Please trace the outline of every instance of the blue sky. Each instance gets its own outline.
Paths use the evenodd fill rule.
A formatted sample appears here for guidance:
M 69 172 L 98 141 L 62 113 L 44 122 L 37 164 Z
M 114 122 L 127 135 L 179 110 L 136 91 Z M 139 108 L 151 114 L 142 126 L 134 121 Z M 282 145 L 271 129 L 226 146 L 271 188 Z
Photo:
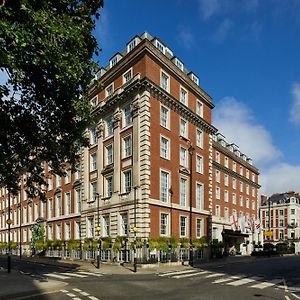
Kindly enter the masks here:
M 291 190 L 300 191 L 300 29 L 300 0 L 163 0 L 158 1 L 132 0 L 105 0 L 105 5 L 96 27 L 95 34 L 102 50 L 98 59 L 101 65 L 106 65 L 110 57 L 118 51 L 123 50 L 126 44 L 132 37 L 145 31 L 162 39 L 184 63 L 186 67 L 200 77 L 200 86 L 212 96 L 215 107 L 213 111 L 214 124 L 225 136 L 228 142 L 234 142 L 240 146 L 240 150 L 254 159 L 255 164 L 260 170 L 261 193 L 269 194 Z M 3 74 L 0 74 L 0 81 L 3 80 Z
M 260 171 L 261 193 L 269 194 L 294 190 L 300 192 L 300 16 L 300 0 L 178 0 L 152 1 L 130 0 L 106 0 L 95 33 L 102 49 L 99 59 L 101 65 L 106 65 L 110 57 L 116 52 L 124 49 L 127 42 L 135 35 L 147 31 L 154 36 L 160 37 L 184 63 L 186 67 L 196 73 L 200 78 L 200 86 L 210 94 L 216 107 L 213 112 L 214 123 L 230 142 L 235 141 L 239 146 L 241 151 L 253 158 Z

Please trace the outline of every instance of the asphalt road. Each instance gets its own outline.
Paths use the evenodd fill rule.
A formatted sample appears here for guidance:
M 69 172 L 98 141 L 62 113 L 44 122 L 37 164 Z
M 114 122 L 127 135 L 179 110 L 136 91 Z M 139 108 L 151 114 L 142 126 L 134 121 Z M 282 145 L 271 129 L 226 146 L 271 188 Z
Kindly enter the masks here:
M 151 274 L 109 275 L 86 275 L 72 267 L 60 267 L 48 265 L 19 262 L 14 262 L 14 267 L 26 272 L 30 270 L 38 274 L 52 273 L 56 276 L 62 276 L 61 280 L 69 284 L 59 292 L 27 298 L 33 300 L 62 300 L 69 299 L 102 300 L 127 299 L 134 300 L 175 299 L 231 300 L 240 299 L 245 300 L 252 299 L 277 300 L 282 299 L 287 300 L 300 299 L 297 295 L 290 293 L 300 288 L 300 256 L 291 257 L 278 257 L 266 259 L 259 258 L 250 263 L 222 264 L 222 261 L 213 265 L 206 264 L 192 270 Z M 72 277 L 74 273 L 80 277 Z M 72 276 L 68 276 L 69 271 L 73 274 Z M 0 259 L 0 265 L 4 262 Z

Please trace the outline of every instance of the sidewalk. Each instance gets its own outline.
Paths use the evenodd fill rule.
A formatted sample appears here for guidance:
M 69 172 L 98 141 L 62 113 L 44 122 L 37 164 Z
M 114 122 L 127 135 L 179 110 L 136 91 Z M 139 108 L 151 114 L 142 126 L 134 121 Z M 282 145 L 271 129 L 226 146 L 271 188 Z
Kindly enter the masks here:
M 29 261 L 41 264 L 48 264 L 60 266 L 67 266 L 75 269 L 106 274 L 125 275 L 134 274 L 137 276 L 141 274 L 150 274 L 186 270 L 191 269 L 191 267 L 180 264 L 172 264 L 164 263 L 142 266 L 138 265 L 137 273 L 134 273 L 132 264 L 121 265 L 117 263 L 113 263 L 101 262 L 100 268 L 98 270 L 94 263 L 83 261 L 61 260 L 57 260 L 49 258 L 39 257 L 23 257 L 22 261 Z M 7 273 L 7 270 L 2 268 L 0 271 L 0 281 L 1 285 L 0 290 L 0 300 L 15 299 L 19 297 L 30 296 L 37 294 L 42 294 L 56 291 L 61 289 L 68 284 L 67 283 L 49 279 L 46 281 L 36 276 L 26 275 L 14 270 L 10 273 Z M 239 257 L 230 257 L 202 263 L 195 265 L 195 268 L 205 268 L 210 266 L 237 263 L 248 263 L 256 258 L 248 256 L 243 256 Z M 14 257 L 11 264 L 20 258 Z
M 31 296 L 41 294 L 47 293 L 61 289 L 68 284 L 54 280 L 49 280 L 45 282 L 39 280 L 27 275 L 24 275 L 17 271 L 12 270 L 11 273 L 7 273 L 7 270 L 3 269 L 0 269 L 0 281 L 1 285 L 0 290 L 0 300 L 4 300 L 15 299 L 19 297 Z

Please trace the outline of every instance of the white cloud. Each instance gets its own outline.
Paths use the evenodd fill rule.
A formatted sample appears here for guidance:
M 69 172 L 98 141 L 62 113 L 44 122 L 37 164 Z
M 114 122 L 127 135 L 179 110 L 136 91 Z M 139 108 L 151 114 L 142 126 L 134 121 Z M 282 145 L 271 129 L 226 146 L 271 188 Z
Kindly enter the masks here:
M 216 31 L 214 35 L 214 39 L 218 42 L 223 42 L 225 40 L 233 26 L 233 21 L 230 20 L 230 19 L 227 19 L 223 20 Z
M 290 110 L 290 114 L 289 119 L 293 124 L 298 125 L 300 124 L 300 83 L 294 83 L 292 86 L 292 90 L 291 92 L 293 97 L 293 101 L 292 106 Z
M 218 13 L 221 7 L 221 1 L 219 0 L 198 0 L 200 13 L 201 13 L 203 20 L 207 20 L 214 15 Z
M 273 144 L 271 135 L 263 125 L 258 124 L 253 115 L 253 112 L 246 106 L 232 97 L 225 97 L 218 104 L 214 111 L 214 124 L 226 138 L 227 141 L 236 143 L 240 148 L 241 152 L 252 158 L 257 166 L 261 168 L 266 166 L 270 163 L 278 160 L 281 156 L 280 150 Z
M 260 176 L 260 182 L 261 186 L 260 193 L 269 196 L 275 193 L 281 193 L 290 191 L 294 191 L 299 192 L 300 190 L 300 165 L 293 166 L 289 164 L 285 163 L 278 163 L 271 167 L 266 170 L 264 170 Z
M 234 13 L 238 13 L 239 14 L 242 12 L 252 12 L 256 11 L 256 10 L 259 5 L 259 1 L 257 0 L 242 0 L 238 1 L 226 0 L 198 0 L 199 9 L 202 19 L 205 21 L 209 20 L 212 17 L 219 14 L 226 15 Z
M 300 165 L 292 165 L 282 161 L 283 156 L 279 149 L 273 144 L 271 135 L 264 126 L 258 123 L 255 119 L 253 112 L 244 104 L 231 97 L 225 97 L 217 105 L 214 112 L 214 124 L 226 138 L 227 142 L 233 142 L 237 144 L 242 152 L 254 159 L 254 165 L 259 168 L 260 173 L 259 182 L 261 186 L 260 193 L 269 196 L 275 193 L 281 193 L 291 191 L 300 191 Z
M 178 40 L 180 44 L 181 45 L 186 48 L 189 49 L 193 47 L 195 43 L 195 40 L 193 35 L 190 29 L 184 26 L 179 26 L 178 33 Z

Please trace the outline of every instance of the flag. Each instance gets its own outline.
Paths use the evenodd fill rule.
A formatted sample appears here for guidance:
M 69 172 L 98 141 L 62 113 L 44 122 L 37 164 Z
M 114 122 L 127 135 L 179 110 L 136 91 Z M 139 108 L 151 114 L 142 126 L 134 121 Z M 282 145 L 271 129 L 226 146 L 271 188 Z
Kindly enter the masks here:
M 255 220 L 255 224 L 254 222 L 255 226 L 255 232 L 259 232 L 260 233 L 261 228 L 260 219 Z
M 252 218 L 248 219 L 248 228 L 249 228 L 251 233 L 255 233 L 254 232 L 255 227 L 254 222 Z
M 236 222 L 235 218 L 233 214 L 230 218 L 231 226 L 232 230 L 235 230 L 233 231 L 237 230 L 237 220 Z

